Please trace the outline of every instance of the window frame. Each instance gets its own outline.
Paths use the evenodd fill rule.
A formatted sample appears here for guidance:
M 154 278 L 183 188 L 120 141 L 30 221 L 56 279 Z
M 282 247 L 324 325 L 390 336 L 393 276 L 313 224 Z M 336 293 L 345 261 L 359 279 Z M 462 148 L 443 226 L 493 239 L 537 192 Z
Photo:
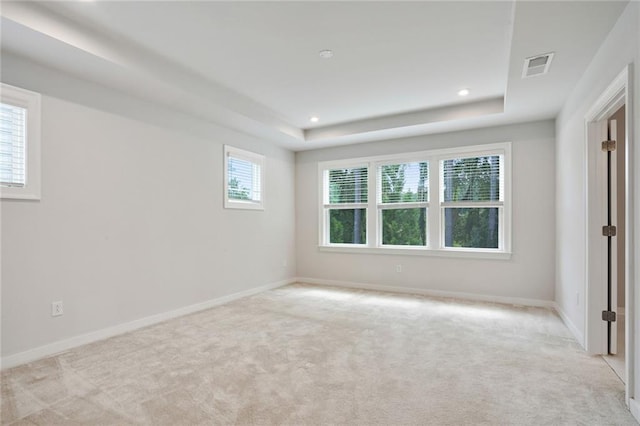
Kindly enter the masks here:
M 257 153 L 245 150 L 228 145 L 224 145 L 223 152 L 223 186 L 224 208 L 229 209 L 260 210 L 265 209 L 265 156 Z M 228 180 L 229 166 L 229 157 L 250 162 L 260 167 L 260 202 L 252 200 L 241 200 L 229 198 L 229 184 Z
M 38 93 L 3 83 L 0 83 L 0 102 L 26 109 L 25 162 L 25 186 L 10 186 L 0 184 L 0 199 L 41 200 L 41 95 Z
M 508 216 L 510 220 L 510 214 L 505 214 L 506 203 L 507 197 L 507 155 L 504 149 L 492 149 L 490 150 L 481 150 L 456 153 L 449 155 L 440 155 L 438 161 L 438 168 L 439 180 L 442 181 L 444 177 L 444 169 L 443 165 L 444 161 L 459 158 L 470 158 L 496 156 L 502 156 L 503 160 L 500 165 L 500 175 L 502 179 L 502 194 L 503 200 L 497 201 L 457 201 L 445 202 L 443 194 L 444 185 L 440 185 L 438 192 L 439 201 L 438 206 L 440 218 L 440 228 L 439 232 L 440 238 L 439 246 L 445 250 L 464 252 L 481 252 L 492 253 L 510 251 L 510 238 L 505 238 L 508 234 L 510 237 L 510 222 L 508 228 L 505 222 Z M 446 226 L 444 217 L 446 208 L 498 208 L 499 217 L 498 236 L 498 249 L 484 248 L 446 247 L 444 227 Z M 508 178 L 511 179 L 510 172 Z
M 371 175 L 368 163 L 364 162 L 351 162 L 347 160 L 343 162 L 331 162 L 331 167 L 320 170 L 320 176 L 321 186 L 323 190 L 319 192 L 321 197 L 320 202 L 320 219 L 321 223 L 320 228 L 320 237 L 321 245 L 329 247 L 358 248 L 363 248 L 368 247 L 370 239 L 370 227 L 371 223 L 370 219 Z M 367 182 L 367 203 L 330 203 L 329 191 L 324 191 L 324 188 L 329 188 L 329 171 L 337 169 L 352 169 L 365 167 L 368 169 Z M 330 211 L 340 209 L 365 209 L 365 216 L 366 220 L 365 231 L 366 237 L 364 243 L 360 244 L 336 243 L 330 243 L 330 228 L 329 224 L 330 218 Z
M 375 177 L 376 185 L 375 189 L 376 205 L 377 232 L 376 236 L 377 242 L 376 247 L 383 248 L 402 249 L 406 248 L 411 249 L 423 249 L 430 248 L 429 215 L 431 196 L 431 190 L 430 186 L 431 182 L 432 164 L 428 157 L 424 157 L 416 157 L 389 159 L 374 162 L 373 168 L 375 171 Z M 412 163 L 424 163 L 428 163 L 428 181 L 427 186 L 429 189 L 427 202 L 382 203 L 381 177 L 380 169 L 385 166 Z M 422 208 L 426 209 L 427 219 L 426 227 L 425 246 L 411 245 L 395 245 L 383 243 L 383 211 L 397 209 L 412 209 L 414 208 Z
M 511 207 L 512 199 L 511 187 L 512 183 L 511 163 L 512 159 L 511 142 L 494 143 L 433 150 L 320 162 L 318 164 L 319 219 L 318 223 L 319 245 L 320 251 L 335 252 L 377 254 L 413 255 L 499 259 L 511 259 L 512 219 Z M 503 183 L 502 213 L 499 217 L 499 249 L 448 247 L 444 247 L 444 223 L 441 188 L 442 173 L 441 165 L 444 160 L 455 158 L 481 157 L 502 154 L 501 176 Z M 409 163 L 414 162 L 429 162 L 428 180 L 429 195 L 427 203 L 415 203 L 427 205 L 427 246 L 382 245 L 382 211 L 379 207 L 380 178 L 378 172 L 380 166 L 390 164 Z M 330 169 L 360 167 L 368 166 L 367 239 L 367 244 L 329 244 L 325 202 L 328 196 L 328 182 L 324 179 Z

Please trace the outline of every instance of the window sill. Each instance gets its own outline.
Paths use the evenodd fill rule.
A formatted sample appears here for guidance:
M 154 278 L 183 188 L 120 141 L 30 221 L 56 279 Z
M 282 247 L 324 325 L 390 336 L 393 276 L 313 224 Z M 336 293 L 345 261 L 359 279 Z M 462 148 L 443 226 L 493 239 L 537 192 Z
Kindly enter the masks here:
M 18 189 L 14 188 L 0 187 L 0 199 L 5 200 L 23 200 L 40 201 L 41 197 L 39 192 L 29 191 L 22 188 Z
M 225 201 L 224 208 L 227 209 L 253 210 L 261 211 L 265 210 L 263 204 L 247 202 Z
M 410 255 L 432 257 L 457 258 L 487 259 L 498 260 L 510 260 L 512 253 L 500 251 L 484 251 L 456 249 L 442 249 L 436 250 L 432 249 L 412 248 L 398 248 L 372 247 L 324 246 L 319 246 L 319 251 L 326 252 L 360 254 L 389 255 L 399 255 L 403 256 Z

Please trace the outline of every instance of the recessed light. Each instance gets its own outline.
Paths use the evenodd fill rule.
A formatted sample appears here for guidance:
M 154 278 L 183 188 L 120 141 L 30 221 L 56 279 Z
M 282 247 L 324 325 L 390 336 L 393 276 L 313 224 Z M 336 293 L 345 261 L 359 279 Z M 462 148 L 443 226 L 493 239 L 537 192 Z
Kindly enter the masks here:
M 311 116 L 309 120 L 313 123 L 317 123 L 319 121 L 319 117 L 315 116 Z
M 322 50 L 319 52 L 319 56 L 324 59 L 328 59 L 333 57 L 333 51 L 328 49 L 324 49 L 326 50 Z
M 470 91 L 470 90 L 466 88 L 458 91 L 457 94 L 460 96 L 465 96 L 469 95 Z

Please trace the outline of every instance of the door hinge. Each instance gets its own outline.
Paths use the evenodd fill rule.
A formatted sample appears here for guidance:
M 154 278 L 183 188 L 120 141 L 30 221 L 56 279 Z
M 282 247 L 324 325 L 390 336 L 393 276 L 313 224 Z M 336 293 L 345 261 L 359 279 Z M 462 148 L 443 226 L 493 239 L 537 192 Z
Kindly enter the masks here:
M 602 235 L 606 237 L 612 237 L 616 236 L 617 232 L 616 226 L 603 226 L 602 229 Z
M 602 150 L 605 151 L 615 151 L 616 149 L 616 141 L 614 140 L 605 140 L 607 141 L 602 141 Z
M 602 320 L 604 321 L 611 322 L 615 322 L 616 320 L 616 312 L 612 311 L 602 311 Z

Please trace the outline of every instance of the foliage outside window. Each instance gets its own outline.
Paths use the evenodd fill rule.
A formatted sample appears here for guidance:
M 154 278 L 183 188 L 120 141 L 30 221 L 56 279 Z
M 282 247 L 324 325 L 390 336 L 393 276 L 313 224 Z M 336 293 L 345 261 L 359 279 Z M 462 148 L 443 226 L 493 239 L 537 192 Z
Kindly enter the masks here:
M 225 145 L 224 150 L 224 169 L 225 181 L 224 179 L 225 208 L 252 209 L 264 209 L 264 156 L 254 153 Z
M 40 95 L 36 93 L 2 83 L 0 93 L 1 97 L 0 106 L 0 194 L 2 198 L 25 199 L 40 199 Z
M 324 247 L 348 247 L 384 252 L 388 250 L 399 253 L 452 253 L 457 252 L 510 253 L 510 206 L 508 197 L 510 185 L 510 143 L 488 145 L 323 163 L 319 165 L 322 184 L 322 208 L 320 228 L 320 245 Z

